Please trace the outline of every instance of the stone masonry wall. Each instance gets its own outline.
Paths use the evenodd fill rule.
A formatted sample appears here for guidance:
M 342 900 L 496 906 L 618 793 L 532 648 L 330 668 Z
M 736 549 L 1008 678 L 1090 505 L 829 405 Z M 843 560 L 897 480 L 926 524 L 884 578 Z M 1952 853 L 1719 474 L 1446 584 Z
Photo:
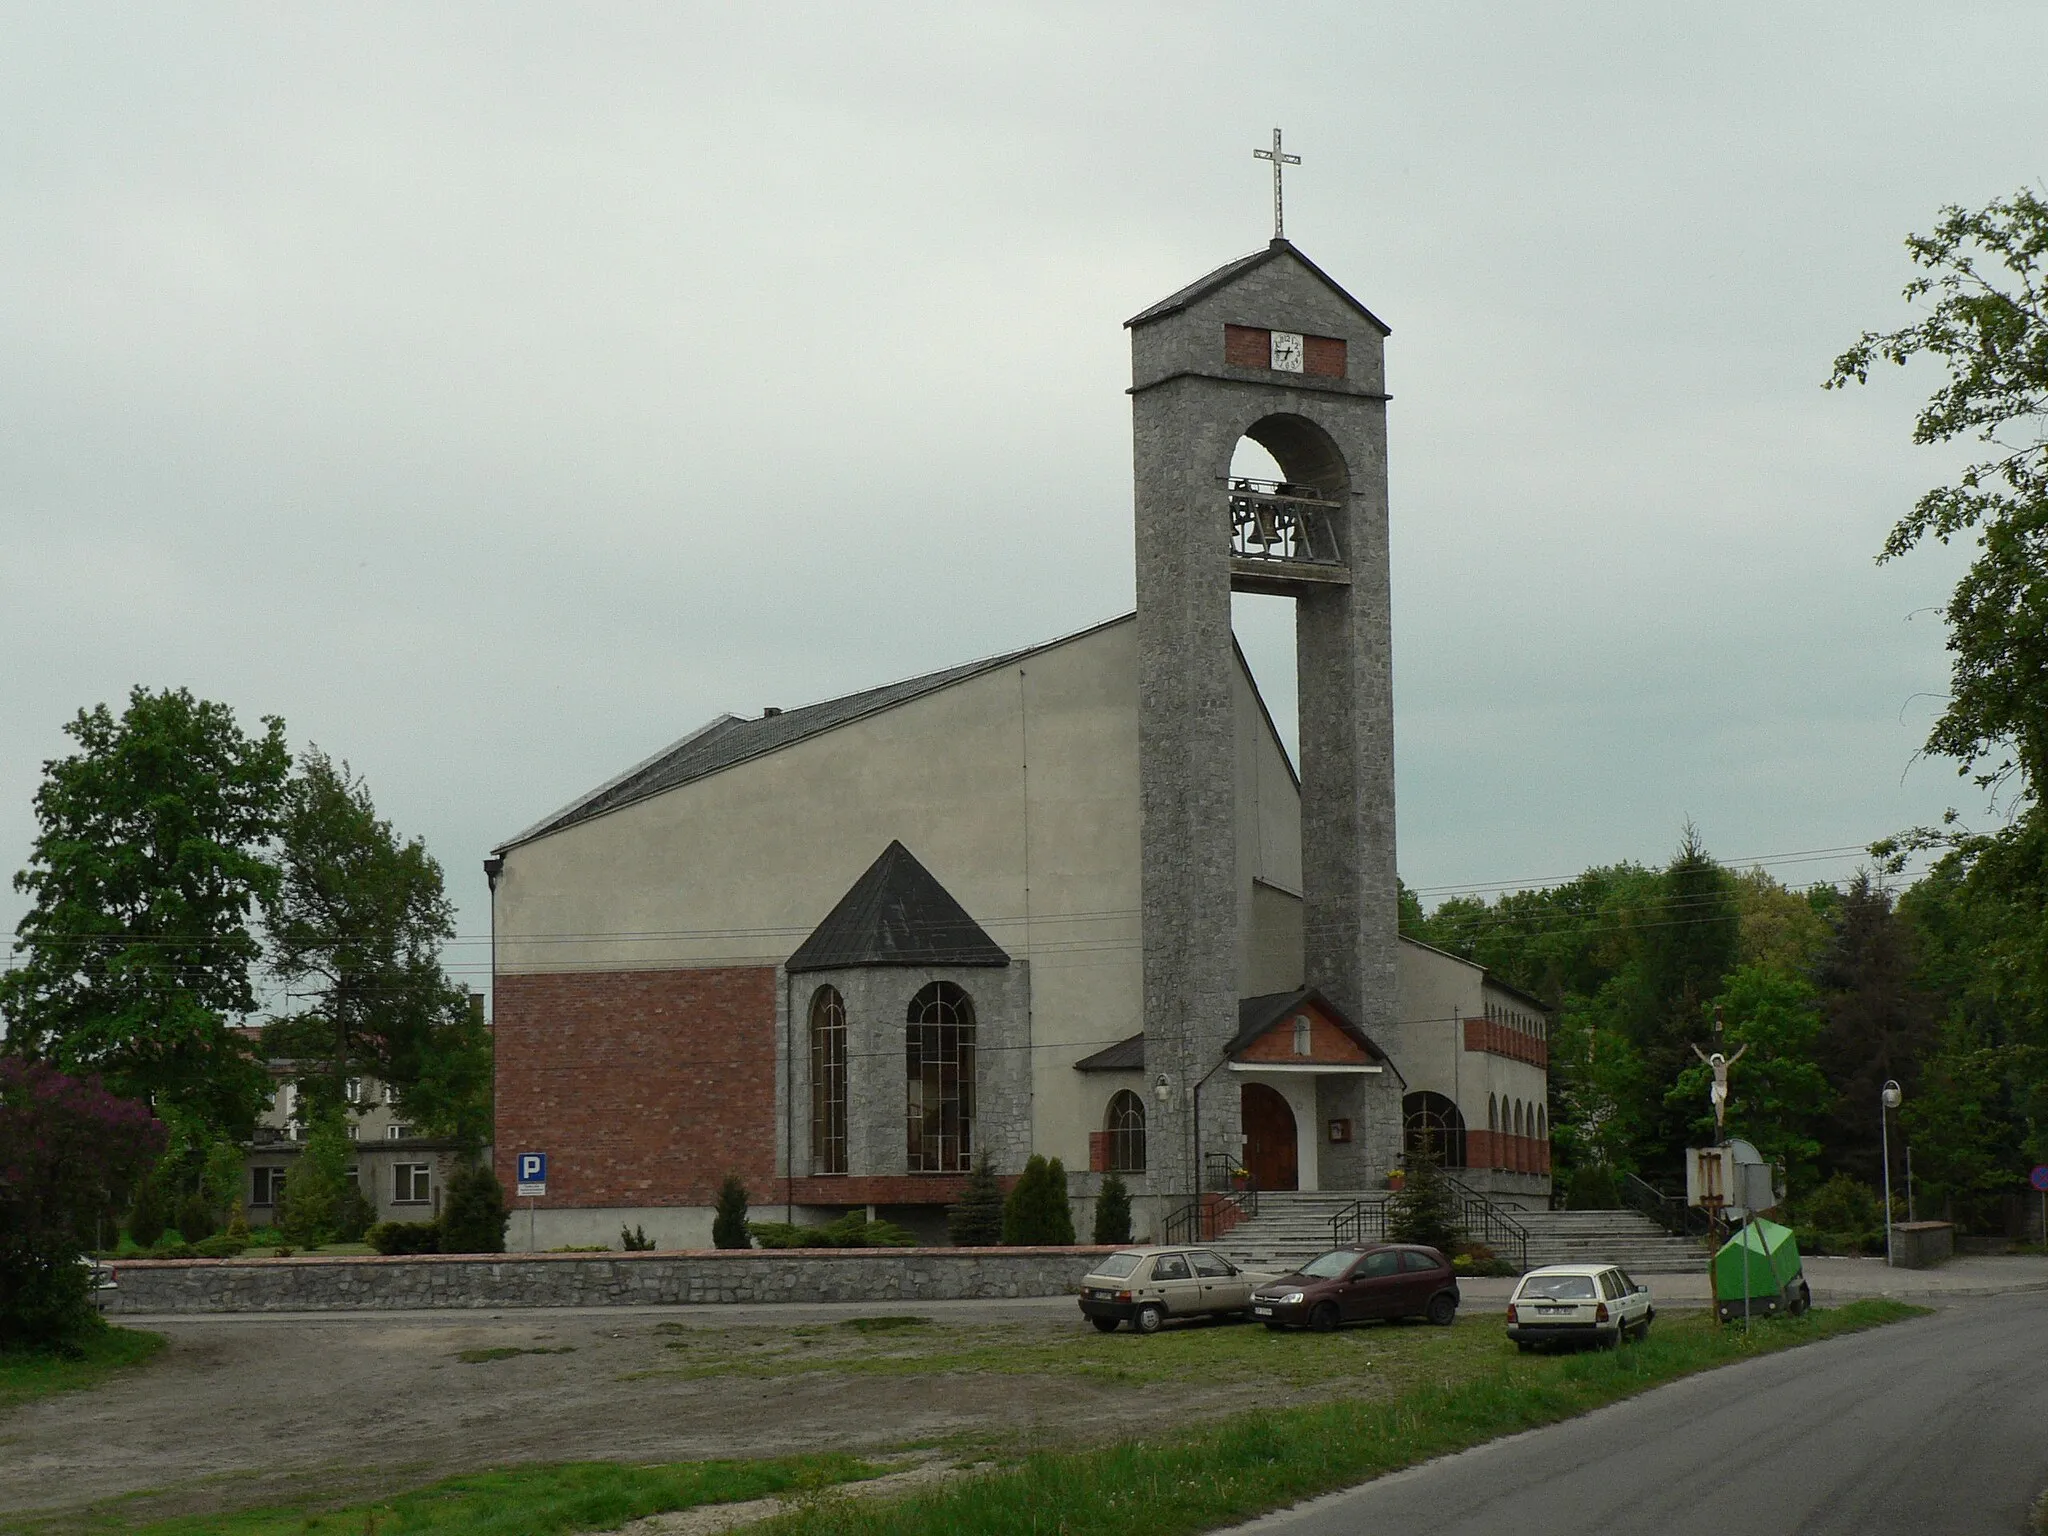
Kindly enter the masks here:
M 1003 1248 L 997 1249 L 859 1250 L 796 1253 L 760 1250 L 596 1255 L 361 1257 L 120 1262 L 114 1265 L 118 1289 L 109 1299 L 109 1312 L 123 1314 L 534 1307 L 766 1302 L 929 1301 L 1057 1296 L 1077 1293 L 1079 1280 L 1105 1248 Z

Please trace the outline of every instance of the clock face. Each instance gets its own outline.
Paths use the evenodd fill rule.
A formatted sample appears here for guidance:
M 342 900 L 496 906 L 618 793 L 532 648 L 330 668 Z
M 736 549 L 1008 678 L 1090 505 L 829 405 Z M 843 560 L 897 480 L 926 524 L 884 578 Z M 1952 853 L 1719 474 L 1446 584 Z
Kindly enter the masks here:
M 1270 365 L 1273 370 L 1300 373 L 1304 371 L 1304 350 L 1303 335 L 1296 333 L 1273 331 L 1271 335 Z

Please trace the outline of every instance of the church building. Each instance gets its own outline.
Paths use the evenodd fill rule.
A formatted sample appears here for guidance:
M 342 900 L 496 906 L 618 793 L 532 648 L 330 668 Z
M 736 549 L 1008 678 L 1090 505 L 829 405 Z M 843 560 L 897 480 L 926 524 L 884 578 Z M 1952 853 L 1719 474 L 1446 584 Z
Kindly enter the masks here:
M 1282 237 L 1132 318 L 1137 611 L 1049 642 L 801 708 L 720 717 L 501 845 L 492 855 L 498 1164 L 509 1190 L 520 1153 L 548 1154 L 546 1193 L 518 1203 L 515 1245 L 594 1244 L 636 1225 L 663 1247 L 706 1246 L 719 1182 L 737 1172 L 758 1216 L 810 1221 L 866 1209 L 943 1242 L 943 1212 L 982 1153 L 1009 1177 L 1035 1152 L 1064 1160 L 1081 1230 L 1102 1177 L 1116 1171 L 1133 1191 L 1139 1234 L 1158 1233 L 1207 1191 L 1381 1191 L 1406 1154 L 1425 1152 L 1507 1205 L 1548 1201 L 1547 1013 L 1473 964 L 1398 936 L 1382 323 Z M 1232 591 L 1287 595 L 1296 603 L 1301 763 L 1291 760 L 1229 627 Z M 1247 437 L 1273 455 L 1279 479 L 1232 477 L 1232 452 Z

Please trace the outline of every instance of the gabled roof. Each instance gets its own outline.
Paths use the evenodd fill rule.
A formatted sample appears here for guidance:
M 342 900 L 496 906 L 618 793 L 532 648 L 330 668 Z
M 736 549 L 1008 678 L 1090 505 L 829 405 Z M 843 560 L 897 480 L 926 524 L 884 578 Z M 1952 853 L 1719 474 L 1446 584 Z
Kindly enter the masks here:
M 1239 1009 L 1240 1029 L 1225 1051 L 1226 1057 L 1234 1057 L 1255 1042 L 1283 1018 L 1306 1005 L 1313 1005 L 1376 1061 L 1385 1062 L 1389 1059 L 1349 1017 L 1316 988 L 1304 988 L 1292 992 L 1264 995 L 1241 1000 Z
M 1140 1032 L 1077 1061 L 1074 1065 L 1074 1070 L 1087 1072 L 1104 1071 L 1142 1071 L 1144 1067 L 1144 1035 Z
M 1290 242 L 1283 238 L 1275 238 L 1267 247 L 1226 264 L 1125 321 L 1126 328 L 1135 328 L 1178 312 L 1226 286 L 1234 280 L 1283 255 L 1291 255 L 1336 296 L 1384 335 L 1391 335 L 1390 328 Z
M 724 714 L 493 849 L 499 853 L 709 775 L 1096 632 L 1132 620 L 1128 614 L 1050 641 L 825 701 L 751 719 Z
M 789 973 L 867 966 L 1002 967 L 1011 963 L 1008 956 L 900 841 L 892 841 L 785 964 Z

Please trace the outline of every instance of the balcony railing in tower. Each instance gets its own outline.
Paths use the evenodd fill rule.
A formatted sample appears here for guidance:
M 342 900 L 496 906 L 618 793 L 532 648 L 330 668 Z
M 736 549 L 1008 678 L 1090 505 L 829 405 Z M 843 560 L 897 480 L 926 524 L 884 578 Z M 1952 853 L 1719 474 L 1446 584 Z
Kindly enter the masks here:
M 1263 568 L 1309 580 L 1343 579 L 1344 556 L 1335 531 L 1340 503 L 1330 500 L 1316 487 L 1287 482 L 1231 477 L 1226 484 L 1234 562 L 1254 562 L 1252 569 Z

